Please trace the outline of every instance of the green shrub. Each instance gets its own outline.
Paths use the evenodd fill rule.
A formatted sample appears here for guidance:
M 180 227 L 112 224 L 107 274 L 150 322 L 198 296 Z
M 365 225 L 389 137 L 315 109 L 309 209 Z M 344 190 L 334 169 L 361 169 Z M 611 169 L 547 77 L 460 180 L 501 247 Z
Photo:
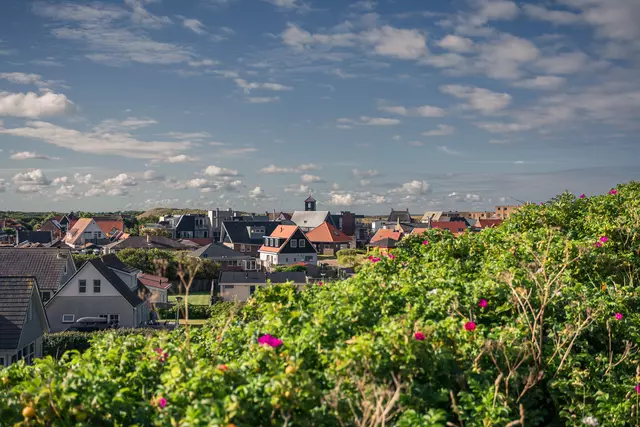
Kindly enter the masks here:
M 20 362 L 0 371 L 0 425 L 116 425 L 191 426 L 210 425 L 331 426 L 374 425 L 422 426 L 577 426 L 582 425 L 635 426 L 639 420 L 640 296 L 636 284 L 640 279 L 640 183 L 619 186 L 614 193 L 582 199 L 565 193 L 541 206 L 528 205 L 499 227 L 456 237 L 440 230 L 428 230 L 423 236 L 408 236 L 390 257 L 374 252 L 355 277 L 343 281 L 310 285 L 300 292 L 292 285 L 263 286 L 243 305 L 214 306 L 217 314 L 201 328 L 182 328 L 153 336 L 101 334 L 83 354 L 69 352 L 58 361 L 45 357 L 29 367 Z M 22 410 L 34 409 L 32 419 L 25 421 Z
M 157 331 L 153 329 L 143 329 L 123 328 L 121 329 L 109 330 L 90 332 L 82 332 L 74 331 L 46 334 L 43 337 L 43 355 L 58 358 L 63 355 L 66 351 L 73 350 L 77 350 L 81 352 L 89 348 L 92 339 L 99 337 L 107 333 L 111 333 L 117 336 L 138 335 L 154 335 Z

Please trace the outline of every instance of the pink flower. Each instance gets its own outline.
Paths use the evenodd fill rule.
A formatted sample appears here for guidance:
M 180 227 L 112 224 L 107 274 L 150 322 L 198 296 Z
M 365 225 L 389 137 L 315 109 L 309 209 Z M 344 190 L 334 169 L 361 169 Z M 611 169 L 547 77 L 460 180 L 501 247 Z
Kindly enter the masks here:
M 465 330 L 470 331 L 474 331 L 476 328 L 476 324 L 472 321 L 468 321 L 470 322 L 465 323 L 464 328 Z
M 617 194 L 617 190 L 615 189 L 611 189 L 609 192 L 610 195 L 615 195 Z
M 540 202 L 540 205 L 542 206 L 545 204 L 542 202 Z
M 578 197 L 581 199 L 587 198 L 586 197 L 586 195 L 584 194 L 582 194 Z
M 414 338 L 419 341 L 421 341 L 425 340 L 425 335 L 421 332 L 417 332 L 414 334 Z
M 597 242 L 596 241 L 595 246 L 598 248 L 602 247 L 602 243 L 601 242 Z
M 609 238 L 606 236 L 602 236 L 600 239 L 600 241 L 604 243 L 608 242 Z
M 616 313 L 615 314 L 615 319 L 619 321 L 623 319 L 623 317 L 622 313 L 618 313 L 620 312 Z
M 634 388 L 635 391 L 639 394 L 640 394 L 640 384 L 637 384 Z
M 422 244 L 424 245 L 428 245 L 429 243 L 429 241 L 428 240 L 424 240 Z
M 167 400 L 164 398 L 162 397 L 158 399 L 157 402 L 160 408 L 165 408 L 167 404 Z
M 217 369 L 223 372 L 225 372 L 229 369 L 228 368 L 226 364 L 219 364 L 217 367 Z
M 156 348 L 155 351 L 157 354 L 160 361 L 160 362 L 164 363 L 168 357 L 168 353 L 167 352 L 163 352 L 162 348 Z
M 258 343 L 261 345 L 267 345 L 273 348 L 279 347 L 279 346 L 283 344 L 282 340 L 276 338 L 268 334 L 262 336 L 258 339 Z
M 388 258 L 393 260 L 393 259 L 397 258 L 392 254 L 390 253 L 389 255 L 388 253 Z
M 407 263 L 406 262 L 402 262 L 403 267 L 407 267 Z
M 370 257 L 370 261 L 373 263 L 376 263 L 380 261 L 381 259 L 378 257 Z
M 480 299 L 478 303 L 478 305 L 480 308 L 484 308 L 487 307 L 488 303 L 486 299 Z

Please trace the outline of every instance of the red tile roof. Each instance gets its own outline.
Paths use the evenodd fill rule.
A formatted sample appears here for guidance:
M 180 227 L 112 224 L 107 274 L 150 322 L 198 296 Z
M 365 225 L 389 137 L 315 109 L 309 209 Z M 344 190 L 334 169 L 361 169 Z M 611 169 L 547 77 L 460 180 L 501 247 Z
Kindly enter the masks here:
M 478 227 L 481 228 L 489 228 L 497 226 L 503 223 L 503 219 L 479 219 L 478 222 Z
M 431 229 L 438 229 L 449 230 L 452 234 L 457 235 L 463 233 L 467 228 L 466 222 L 462 221 L 431 221 Z M 415 228 L 411 234 L 420 234 L 426 232 L 429 228 Z
M 397 241 L 401 240 L 403 234 L 401 231 L 397 231 L 390 229 L 379 229 L 373 237 L 371 238 L 370 243 L 373 243 L 380 240 L 387 238 L 392 239 Z
M 187 240 L 192 242 L 200 246 L 205 246 L 210 244 L 213 243 L 213 239 L 211 238 L 185 238 L 181 240 Z
M 163 277 L 149 274 L 142 273 L 138 275 L 138 279 L 141 283 L 147 287 L 159 289 L 166 290 L 170 288 L 172 284 L 170 283 L 168 278 Z
M 100 228 L 104 234 L 110 234 L 114 228 L 119 231 L 124 232 L 124 220 L 99 219 L 93 219 Z
M 307 238 L 313 243 L 335 243 L 350 242 L 352 241 L 351 237 L 350 237 L 332 225 L 326 222 L 325 222 L 306 234 Z
M 271 247 L 262 245 L 258 251 L 279 253 L 282 248 L 287 244 L 289 240 L 294 234 L 298 230 L 298 226 L 294 225 L 278 225 L 274 231 L 268 236 L 274 238 L 282 239 L 282 242 L 279 247 Z

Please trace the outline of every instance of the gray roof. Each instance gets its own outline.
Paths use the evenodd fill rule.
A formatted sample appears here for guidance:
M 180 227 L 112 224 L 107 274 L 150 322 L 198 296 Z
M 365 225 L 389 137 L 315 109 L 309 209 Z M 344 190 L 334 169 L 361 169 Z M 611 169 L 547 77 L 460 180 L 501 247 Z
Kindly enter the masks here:
M 27 309 L 33 293 L 33 286 L 37 289 L 36 280 L 32 277 L 0 277 L 0 349 L 7 350 L 14 350 L 18 347 L 23 326 L 25 322 L 26 318 Z
M 101 257 L 102 261 L 110 268 L 116 269 L 128 273 L 132 273 L 140 270 L 134 267 L 128 265 L 123 262 L 114 254 L 109 254 Z
M 315 228 L 319 226 L 326 221 L 328 216 L 330 218 L 329 221 L 333 222 L 329 211 L 295 211 L 292 216 L 291 221 L 299 227 L 304 228 Z
M 219 280 L 220 284 L 247 283 L 265 284 L 269 279 L 273 284 L 290 282 L 299 283 L 306 283 L 306 274 L 303 272 L 276 272 L 272 273 L 254 272 L 222 272 Z
M 131 291 L 129 287 L 122 280 L 119 276 L 115 273 L 104 263 L 99 259 L 92 259 L 87 263 L 91 263 L 114 287 L 134 308 L 144 302 L 139 296 L 137 292 Z M 138 280 L 138 287 L 144 290 L 144 286 Z
M 388 218 L 389 223 L 390 222 L 397 222 L 398 220 L 401 222 L 412 222 L 412 219 L 408 209 L 404 211 L 396 211 L 392 209 L 392 210 Z
M 223 245 L 215 243 L 212 243 L 190 253 L 190 256 L 204 258 L 209 259 L 214 261 L 225 260 L 247 260 L 253 258 L 251 257 L 239 252 L 237 252 Z
M 190 247 L 172 239 L 162 236 L 150 236 L 149 243 L 147 240 L 147 236 L 131 236 L 126 239 L 118 241 L 105 245 L 106 248 L 119 250 L 128 248 L 145 249 L 156 249 L 179 250 L 188 250 Z
M 248 227 L 265 227 L 265 232 L 264 237 L 269 235 L 280 225 L 285 224 L 288 222 L 260 221 L 223 221 L 223 226 L 226 231 L 226 235 L 232 243 L 239 244 L 248 244 L 261 245 L 264 241 L 263 237 L 259 237 L 252 239 L 249 233 Z
M 69 249 L 47 248 L 0 248 L 0 276 L 31 276 L 36 277 L 40 290 L 50 290 L 55 291 L 60 287 L 63 278 L 68 259 L 72 256 Z
M 49 243 L 53 240 L 51 231 L 38 231 L 18 230 L 17 235 L 17 240 L 19 244 L 26 241 L 33 243 Z

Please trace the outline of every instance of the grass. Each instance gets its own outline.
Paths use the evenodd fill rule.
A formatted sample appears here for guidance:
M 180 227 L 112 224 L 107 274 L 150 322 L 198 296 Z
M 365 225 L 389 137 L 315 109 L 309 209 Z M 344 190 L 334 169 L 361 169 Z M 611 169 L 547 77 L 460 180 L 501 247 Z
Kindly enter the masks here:
M 209 292 L 198 292 L 194 293 L 189 293 L 189 304 L 198 305 L 209 305 L 210 300 L 210 296 Z M 176 303 L 176 296 L 182 296 L 184 299 L 184 295 L 168 295 L 169 302 Z

